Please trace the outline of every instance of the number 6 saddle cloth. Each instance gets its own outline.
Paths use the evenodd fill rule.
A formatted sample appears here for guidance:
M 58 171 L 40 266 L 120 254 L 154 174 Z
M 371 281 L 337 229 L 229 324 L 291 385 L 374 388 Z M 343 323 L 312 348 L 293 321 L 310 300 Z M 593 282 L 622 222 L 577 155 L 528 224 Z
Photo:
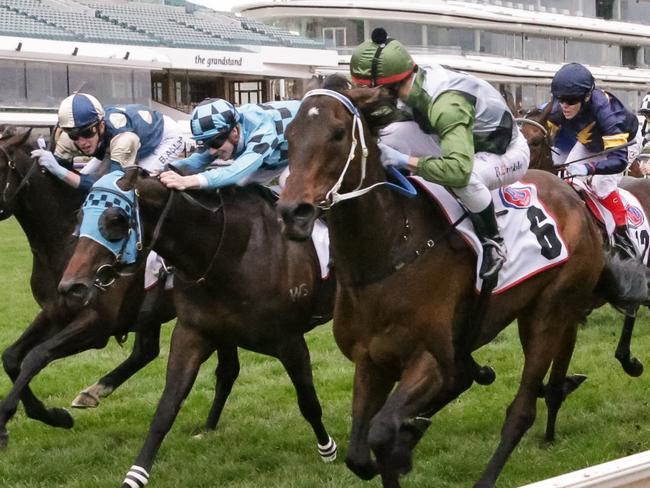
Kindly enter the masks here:
M 498 284 L 491 293 L 496 294 L 501 293 L 535 275 L 545 270 L 563 263 L 569 258 L 569 252 L 557 226 L 555 218 L 545 207 L 542 201 L 538 198 L 537 189 L 534 184 L 520 181 L 492 192 L 498 225 L 507 250 L 507 259 L 499 273 Z M 439 205 L 449 222 L 453 224 L 466 212 L 455 196 L 444 187 L 415 176 L 410 178 Z M 465 218 L 456 228 L 462 238 L 477 254 L 476 273 L 476 288 L 477 292 L 481 289 L 482 281 L 478 276 L 483 254 L 482 247 L 469 218 Z

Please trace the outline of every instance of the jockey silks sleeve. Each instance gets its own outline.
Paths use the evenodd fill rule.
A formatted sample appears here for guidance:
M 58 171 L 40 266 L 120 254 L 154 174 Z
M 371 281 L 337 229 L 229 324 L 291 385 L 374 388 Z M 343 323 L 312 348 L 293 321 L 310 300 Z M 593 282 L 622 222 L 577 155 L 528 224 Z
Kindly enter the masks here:
M 472 128 L 474 121 L 474 108 L 461 93 L 450 91 L 441 94 L 430 106 L 427 114 L 429 122 L 435 134 L 440 135 L 439 143 L 442 153 L 441 157 L 424 157 L 419 159 L 416 174 L 430 181 L 452 187 L 462 187 L 467 185 L 473 167 L 474 145 Z
M 67 169 L 73 170 L 73 163 L 74 157 L 83 155 L 78 149 L 73 142 L 65 132 L 61 131 L 56 144 L 54 155 L 58 162 Z M 89 190 L 97 179 L 97 176 L 90 174 L 79 174 L 80 178 L 78 190 L 85 192 Z

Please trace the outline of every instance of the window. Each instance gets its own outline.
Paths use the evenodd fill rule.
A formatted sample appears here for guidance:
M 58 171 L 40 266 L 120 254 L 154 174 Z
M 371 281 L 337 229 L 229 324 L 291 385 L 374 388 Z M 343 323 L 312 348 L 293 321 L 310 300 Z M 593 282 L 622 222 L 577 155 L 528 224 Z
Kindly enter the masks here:
M 182 105 L 183 103 L 183 86 L 182 81 L 178 80 L 177 79 L 174 83 L 175 91 L 175 101 L 177 105 Z
M 152 96 L 153 100 L 158 101 L 162 101 L 163 99 L 163 85 L 162 81 L 153 81 L 152 84 Z
M 637 56 L 639 48 L 635 46 L 621 46 L 621 64 L 624 66 L 634 67 L 637 66 L 637 62 L 638 56 Z
M 0 91 L 0 100 L 4 105 L 13 106 L 22 106 L 26 104 L 25 81 L 25 63 L 20 61 L 0 60 L 0 86 L 3 88 Z
M 346 27 L 325 27 L 322 29 L 323 35 L 323 39 L 326 46 L 331 48 L 336 47 L 345 46 L 347 45 L 346 36 Z
M 67 78 L 67 67 L 63 64 L 27 62 L 26 67 L 27 97 L 28 104 L 32 106 L 53 107 L 58 106 L 59 102 L 68 95 Z
M 595 0 L 596 4 L 596 17 L 607 19 L 613 19 L 613 14 L 614 0 Z
M 235 104 L 240 105 L 248 103 L 262 103 L 262 81 L 234 81 L 233 86 L 234 100 Z

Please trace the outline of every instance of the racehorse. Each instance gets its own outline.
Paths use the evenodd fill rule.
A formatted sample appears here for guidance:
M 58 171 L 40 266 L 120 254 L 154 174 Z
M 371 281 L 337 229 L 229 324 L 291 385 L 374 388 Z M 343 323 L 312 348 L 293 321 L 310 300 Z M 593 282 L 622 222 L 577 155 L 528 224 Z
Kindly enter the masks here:
M 493 487 L 508 457 L 535 419 L 537 395 L 543 390 L 548 410 L 547 439 L 553 439 L 558 410 L 572 387 L 566 375 L 576 339 L 577 327 L 603 299 L 617 302 L 647 300 L 648 290 L 644 268 L 604 253 L 600 233 L 577 194 L 549 173 L 530 171 L 524 181 L 536 185 L 541 199 L 555 218 L 560 232 L 571 253 L 563 265 L 547 269 L 502 293 L 491 297 L 482 323 L 473 324 L 475 301 L 475 256 L 459 239 L 439 207 L 421 194 L 411 199 L 387 187 L 386 173 L 379 160 L 379 151 L 363 119 L 381 96 L 377 89 L 360 88 L 341 93 L 318 89 L 304 98 L 296 118 L 288 128 L 290 174 L 278 205 L 287 235 L 297 240 L 308 238 L 315 218 L 325 210 L 330 228 L 332 257 L 337 267 L 338 289 L 334 315 L 334 335 L 340 349 L 355 365 L 350 443 L 346 463 L 355 474 L 366 480 L 380 473 L 384 487 L 399 487 L 399 476 L 412 468 L 412 451 L 430 423 L 430 417 L 472 385 L 472 367 L 464 353 L 488 343 L 506 326 L 517 319 L 525 360 L 521 382 L 513 402 L 508 407 L 499 445 L 475 487 Z M 550 367 L 550 378 L 545 388 L 542 381 Z
M 530 169 L 538 169 L 563 176 L 563 170 L 553 166 L 552 153 L 553 149 L 551 137 L 546 124 L 552 106 L 549 102 L 543 110 L 536 108 L 527 112 L 523 118 L 517 120 L 520 125 L 520 129 L 528 142 L 531 154 Z M 638 307 L 628 308 L 624 311 L 625 317 L 621 335 L 615 352 L 615 356 L 627 374 L 634 377 L 638 377 L 643 373 L 644 367 L 639 359 L 631 355 L 631 340 L 638 310 Z M 650 211 L 650 201 L 647 196 L 650 192 L 650 184 L 634 180 L 643 177 L 637 160 L 629 167 L 628 175 L 632 178 L 626 178 L 621 181 L 620 186 L 630 191 L 640 202 L 646 214 Z M 604 239 L 606 235 L 604 227 L 602 228 Z
M 137 315 L 143 294 L 142 280 L 137 286 L 125 282 L 122 290 L 129 290 L 129 300 L 119 296 L 122 292 L 117 289 L 95 310 L 86 310 L 76 314 L 61 302 L 57 287 L 76 240 L 73 236 L 78 211 L 84 195 L 37 169 L 37 162 L 29 158 L 25 144 L 31 133 L 9 129 L 9 135 L 0 139 L 0 219 L 4 220 L 14 215 L 27 236 L 33 255 L 31 285 L 34 298 L 42 309 L 18 340 L 2 353 L 3 367 L 14 383 L 12 391 L 0 406 L 0 446 L 8 443 L 6 424 L 15 412 L 19 396 L 23 403 L 28 416 L 53 426 L 71 428 L 74 420 L 65 409 L 57 408 L 47 409 L 34 395 L 28 385 L 32 377 L 53 360 L 95 347 L 103 347 L 112 336 L 121 337 L 136 323 L 137 332 L 133 351 L 129 358 L 78 397 L 76 402 L 98 402 L 98 397 L 107 395 L 158 355 L 158 343 L 160 324 L 174 317 L 174 312 L 168 301 L 160 300 L 151 306 L 153 313 Z
M 322 460 L 329 461 L 336 457 L 336 445 L 322 424 L 321 409 L 313 383 L 309 354 L 303 335 L 317 325 L 330 321 L 335 287 L 335 279 L 321 280 L 315 248 L 309 243 L 295 243 L 282 236 L 273 201 L 268 191 L 259 186 L 229 187 L 219 190 L 211 199 L 168 190 L 158 179 L 132 171 L 127 177 L 108 175 L 95 184 L 85 204 L 82 228 L 100 229 L 118 247 L 128 249 L 131 236 L 143 227 L 142 243 L 156 251 L 175 267 L 174 301 L 178 319 L 172 335 L 166 384 L 144 445 L 125 481 L 124 488 L 136 482 L 146 483 L 156 454 L 193 384 L 201 364 L 216 350 L 218 354 L 218 395 L 227 396 L 239 372 L 238 348 L 241 347 L 280 359 L 296 390 L 300 411 L 315 432 Z M 84 237 L 83 232 L 58 288 L 65 296 L 86 303 L 102 295 L 93 285 L 97 274 L 113 267 L 116 275 L 122 270 L 113 253 L 95 239 Z M 119 193 L 127 204 L 98 210 L 102 214 L 94 226 L 89 208 L 106 193 L 112 199 Z M 209 414 L 216 420 L 221 413 L 219 409 Z

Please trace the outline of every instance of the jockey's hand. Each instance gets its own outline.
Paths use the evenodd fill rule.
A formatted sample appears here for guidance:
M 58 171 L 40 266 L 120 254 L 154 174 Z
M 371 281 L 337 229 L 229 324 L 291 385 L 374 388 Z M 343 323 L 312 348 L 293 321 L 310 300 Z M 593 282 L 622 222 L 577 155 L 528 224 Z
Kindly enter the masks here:
M 399 151 L 381 142 L 378 142 L 378 146 L 381 152 L 380 157 L 382 163 L 385 167 L 390 166 L 395 166 L 400 169 L 407 169 L 410 157 L 410 156 Z
M 590 174 L 589 165 L 581 163 L 570 163 L 567 168 L 567 172 L 569 176 L 586 176 Z
M 184 190 L 204 187 L 203 182 L 199 175 L 193 175 L 183 176 L 173 171 L 166 171 L 160 174 L 160 180 L 166 187 L 183 191 Z
M 60 165 L 54 156 L 52 152 L 43 149 L 39 149 L 31 152 L 31 158 L 37 158 L 40 166 L 58 178 L 63 180 L 70 171 Z

